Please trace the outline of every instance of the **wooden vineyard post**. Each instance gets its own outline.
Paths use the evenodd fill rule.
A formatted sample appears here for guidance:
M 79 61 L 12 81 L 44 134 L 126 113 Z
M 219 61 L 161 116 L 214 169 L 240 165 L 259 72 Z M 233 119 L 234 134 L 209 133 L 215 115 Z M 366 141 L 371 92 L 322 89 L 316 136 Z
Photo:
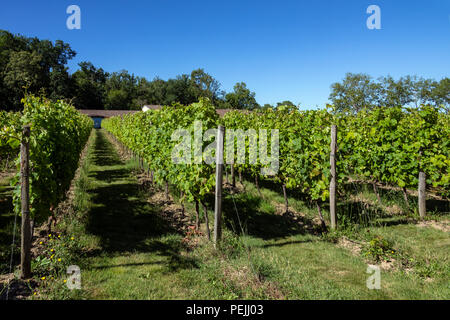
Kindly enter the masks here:
M 199 204 L 198 200 L 195 200 L 195 204 L 196 218 L 196 229 L 199 230 L 200 230 L 200 226 L 199 209 Z
M 330 148 L 331 150 L 330 155 L 331 177 L 330 185 L 329 190 L 330 211 L 331 229 L 335 230 L 337 225 L 336 212 L 336 160 L 337 138 L 337 126 L 332 124 L 331 131 L 331 143 Z
M 419 177 L 418 194 L 419 214 L 421 218 L 424 218 L 426 214 L 426 174 L 423 172 L 419 172 Z
M 165 183 L 165 197 L 166 201 L 169 201 L 170 200 L 169 195 L 169 184 L 167 180 Z
M 224 127 L 220 125 L 217 132 L 216 147 L 216 175 L 215 198 L 214 223 L 214 246 L 216 247 L 221 238 L 221 230 L 222 200 L 223 161 L 224 149 Z
M 29 147 L 30 125 L 24 126 L 20 150 L 20 165 L 21 187 L 21 213 L 22 217 L 21 224 L 21 269 L 20 278 L 23 279 L 31 278 L 31 233 L 29 203 Z
M 231 164 L 231 174 L 232 186 L 233 188 L 236 187 L 235 169 L 234 164 L 235 163 Z
M 288 201 L 286 189 L 286 186 L 283 182 L 282 187 L 282 189 L 285 202 L 285 213 L 287 214 L 289 212 Z
M 206 205 L 202 202 L 203 210 L 204 210 L 205 222 L 205 226 L 208 240 L 210 241 L 210 236 L 211 238 L 210 234 L 209 221 L 207 209 Z
M 257 189 L 258 193 L 261 198 L 263 197 L 260 189 L 259 184 L 258 174 L 256 172 L 255 179 L 255 185 Z

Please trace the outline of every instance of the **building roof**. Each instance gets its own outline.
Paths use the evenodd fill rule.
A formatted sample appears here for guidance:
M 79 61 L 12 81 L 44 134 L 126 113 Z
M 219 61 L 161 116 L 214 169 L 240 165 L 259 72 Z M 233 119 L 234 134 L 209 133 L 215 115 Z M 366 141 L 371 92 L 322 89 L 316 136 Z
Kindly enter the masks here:
M 141 110 L 105 110 L 83 109 L 78 109 L 81 113 L 91 117 L 96 117 L 107 118 L 115 116 L 123 115 L 133 113 L 139 112 Z M 222 117 L 228 112 L 232 110 L 233 109 L 216 109 L 216 111 L 220 117 Z M 157 105 L 147 105 L 148 108 L 156 110 L 161 108 L 161 106 Z
M 229 111 L 231 111 L 231 109 L 216 109 L 216 111 L 220 117 L 222 117 Z
M 79 109 L 80 113 L 84 114 L 91 117 L 98 117 L 107 118 L 115 116 L 133 113 L 140 111 L 138 110 L 104 110 L 84 109 Z

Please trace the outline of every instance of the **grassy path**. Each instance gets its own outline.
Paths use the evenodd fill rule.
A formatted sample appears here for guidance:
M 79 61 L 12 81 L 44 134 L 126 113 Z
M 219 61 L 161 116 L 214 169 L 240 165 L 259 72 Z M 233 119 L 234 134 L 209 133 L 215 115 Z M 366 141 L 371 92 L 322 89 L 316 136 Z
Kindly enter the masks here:
M 82 279 L 82 298 L 95 299 L 233 299 L 245 297 L 250 298 L 271 298 L 264 285 L 255 284 L 253 275 L 239 273 L 239 267 L 245 268 L 245 260 L 227 261 L 226 256 L 218 255 L 212 248 L 212 243 L 207 243 L 194 250 L 188 250 L 182 242 L 183 236 L 173 229 L 160 213 L 164 209 L 148 202 L 154 191 L 141 188 L 132 162 L 124 162 L 120 160 L 116 150 L 108 139 L 104 131 L 97 130 L 89 156 L 89 181 L 86 218 L 81 236 L 90 248 L 88 255 L 79 261 Z M 200 241 L 207 242 L 203 237 Z
M 152 206 L 147 200 L 149 194 L 140 189 L 132 165 L 120 160 L 115 149 L 108 140 L 105 133 L 99 129 L 96 134 L 90 161 L 91 165 L 89 170 L 90 186 L 89 192 L 90 202 L 87 218 L 86 232 L 94 236 L 96 240 L 97 247 L 83 263 L 88 269 L 82 270 L 82 279 L 84 289 L 90 298 L 99 299 L 173 299 L 186 297 L 186 292 L 176 284 L 177 271 L 191 266 L 190 260 L 180 256 L 180 237 L 158 214 L 159 208 Z
M 282 203 L 282 197 L 270 189 L 262 188 L 264 199 L 260 198 L 252 183 L 245 182 L 247 191 L 234 196 L 246 236 L 240 237 L 225 229 L 223 250 L 219 253 L 202 237 L 198 247 L 188 250 L 182 243 L 183 236 L 173 229 L 160 213 L 164 209 L 148 201 L 154 191 L 142 189 L 137 179 L 133 163 L 120 161 L 116 150 L 102 130 L 97 130 L 89 155 L 87 205 L 83 230 L 80 235 L 90 248 L 86 256 L 80 259 L 83 297 L 91 299 L 429 299 L 433 298 L 446 299 L 450 298 L 448 248 L 449 233 L 433 229 L 401 224 L 371 229 L 375 232 L 389 238 L 400 248 L 422 263 L 422 274 L 415 273 L 409 274 L 403 270 L 382 271 L 381 290 L 370 290 L 366 287 L 367 273 L 367 264 L 361 256 L 311 233 L 305 228 L 287 221 L 276 212 L 275 203 Z M 231 226 L 236 216 L 234 204 L 228 195 L 224 203 L 224 217 L 227 225 Z M 290 203 L 300 211 L 306 210 L 299 201 L 290 198 Z M 306 211 L 305 225 L 315 213 Z M 189 204 L 186 210 L 193 211 Z M 235 222 L 234 229 L 239 229 Z

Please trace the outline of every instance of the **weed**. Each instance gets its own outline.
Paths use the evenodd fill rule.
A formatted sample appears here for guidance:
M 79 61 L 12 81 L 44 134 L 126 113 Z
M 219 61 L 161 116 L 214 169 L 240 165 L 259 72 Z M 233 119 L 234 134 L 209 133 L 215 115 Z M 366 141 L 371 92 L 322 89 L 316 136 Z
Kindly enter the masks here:
M 386 239 L 381 236 L 374 236 L 367 244 L 363 246 L 362 251 L 362 255 L 365 257 L 378 262 L 383 260 L 387 260 L 392 257 L 395 253 L 395 251 L 392 247 L 392 243 Z
M 70 265 L 74 263 L 74 252 L 79 251 L 79 243 L 76 241 L 74 236 L 53 233 L 48 235 L 48 239 L 39 242 L 39 251 L 42 252 L 39 256 L 32 260 L 32 269 L 35 276 L 39 278 L 46 277 L 55 277 L 60 275 L 65 272 L 66 268 Z
M 230 259 L 236 258 L 239 257 L 245 253 L 247 249 L 246 248 L 245 244 L 242 238 L 231 232 L 227 230 L 224 230 L 222 240 L 220 243 L 220 249 L 223 254 Z
M 262 281 L 269 278 L 273 277 L 275 275 L 276 271 L 273 266 L 269 263 L 262 257 L 258 255 L 252 255 L 250 259 L 252 270 L 259 280 Z

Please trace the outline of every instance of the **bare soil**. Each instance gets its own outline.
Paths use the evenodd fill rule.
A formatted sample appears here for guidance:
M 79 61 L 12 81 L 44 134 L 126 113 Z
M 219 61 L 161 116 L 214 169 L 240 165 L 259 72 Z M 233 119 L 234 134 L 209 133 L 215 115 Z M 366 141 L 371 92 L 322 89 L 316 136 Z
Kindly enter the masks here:
M 352 240 L 344 236 L 340 238 L 339 239 L 337 243 L 338 246 L 344 248 L 349 251 L 355 256 L 360 256 L 364 243 L 357 241 Z M 378 265 L 381 269 L 386 270 L 394 270 L 396 267 L 396 260 L 391 258 L 392 259 L 381 261 Z M 370 261 L 366 261 L 369 265 Z
M 450 220 L 434 221 L 436 220 L 430 220 L 426 221 L 422 221 L 416 224 L 416 226 L 421 227 L 429 227 L 442 231 L 446 232 L 450 232 Z

